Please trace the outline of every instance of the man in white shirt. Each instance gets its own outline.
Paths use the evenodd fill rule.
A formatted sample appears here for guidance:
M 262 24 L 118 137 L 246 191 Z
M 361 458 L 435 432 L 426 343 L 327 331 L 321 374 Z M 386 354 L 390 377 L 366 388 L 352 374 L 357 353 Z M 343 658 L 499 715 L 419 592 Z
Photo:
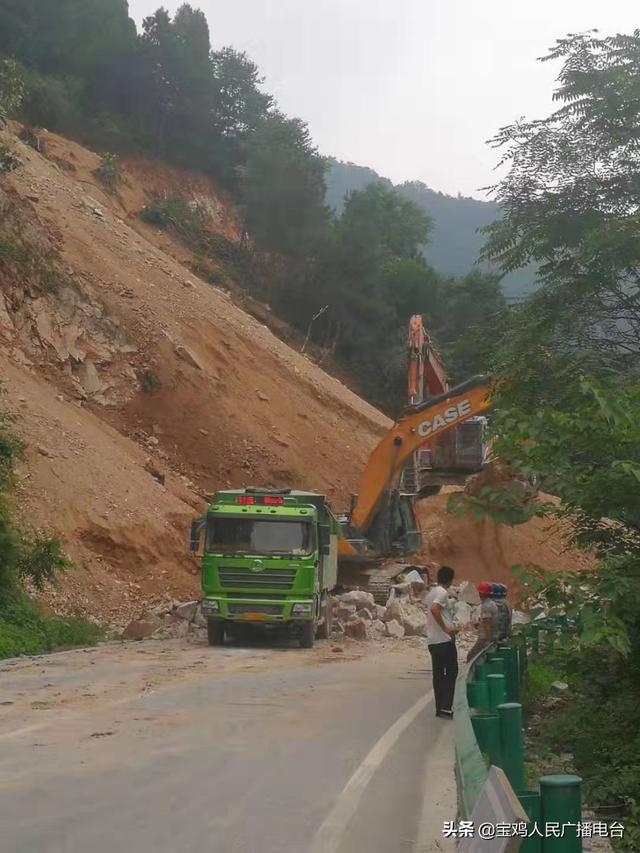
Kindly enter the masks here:
M 433 687 L 437 717 L 453 719 L 452 705 L 458 669 L 457 651 L 455 643 L 456 630 L 447 592 L 452 583 L 455 573 L 453 569 L 443 565 L 438 571 L 437 576 L 438 585 L 431 590 L 427 596 L 427 636 L 428 646 L 432 661 L 433 679 Z

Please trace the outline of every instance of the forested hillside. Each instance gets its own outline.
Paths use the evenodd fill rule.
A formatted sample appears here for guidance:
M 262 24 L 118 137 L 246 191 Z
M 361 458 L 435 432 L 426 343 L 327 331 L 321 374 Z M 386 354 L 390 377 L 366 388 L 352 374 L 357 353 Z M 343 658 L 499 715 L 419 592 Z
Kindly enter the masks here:
M 409 315 L 422 311 L 435 338 L 444 349 L 456 379 L 483 368 L 484 327 L 494 332 L 506 308 L 497 277 L 472 271 L 471 251 L 457 264 L 461 279 L 425 260 L 420 249 L 437 237 L 443 226 L 408 191 L 396 192 L 390 185 L 364 186 L 336 213 L 325 205 L 327 161 L 318 152 L 303 121 L 285 116 L 263 86 L 259 70 L 247 55 L 213 43 L 205 14 L 185 2 L 173 17 L 162 8 L 144 20 L 140 33 L 129 16 L 126 0 L 52 0 L 44 5 L 36 0 L 0 0 L 0 110 L 23 121 L 26 137 L 40 145 L 39 127 L 71 136 L 104 153 L 101 174 L 114 192 L 118 192 L 120 156 L 145 153 L 204 173 L 230 194 L 241 221 L 239 239 L 207 236 L 211 213 L 186 191 L 149 199 L 142 217 L 179 235 L 199 255 L 198 270 L 216 286 L 241 286 L 300 332 L 325 365 L 337 364 L 369 400 L 393 413 L 404 400 L 404 333 Z M 463 226 L 451 239 L 464 246 Z
M 442 275 L 464 276 L 476 265 L 486 238 L 479 230 L 498 220 L 501 214 L 499 206 L 494 202 L 459 196 L 455 197 L 433 190 L 420 181 L 413 181 L 394 186 L 390 180 L 379 175 L 373 169 L 331 159 L 326 176 L 327 202 L 332 209 L 340 212 L 344 206 L 346 194 L 373 184 L 379 184 L 395 191 L 404 198 L 408 199 L 431 217 L 433 223 L 429 242 L 424 248 L 424 254 L 428 262 Z M 520 297 L 533 289 L 535 277 L 533 270 L 529 268 L 508 273 L 501 279 L 504 292 L 509 297 Z M 489 269 L 485 263 L 482 268 Z

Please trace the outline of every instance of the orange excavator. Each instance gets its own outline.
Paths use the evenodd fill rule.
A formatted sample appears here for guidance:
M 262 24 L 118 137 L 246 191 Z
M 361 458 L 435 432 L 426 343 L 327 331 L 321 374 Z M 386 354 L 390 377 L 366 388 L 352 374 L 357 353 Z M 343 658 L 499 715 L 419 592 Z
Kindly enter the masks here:
M 483 461 L 482 441 L 476 441 L 473 465 L 464 453 L 465 438 L 460 442 L 459 431 L 472 419 L 482 428 L 479 434 L 475 426 L 476 440 L 484 427 L 477 419 L 491 408 L 492 378 L 485 376 L 477 376 L 453 388 L 449 387 L 448 379 L 440 358 L 423 327 L 421 318 L 417 315 L 411 318 L 408 347 L 409 359 L 409 397 L 411 402 L 371 453 L 362 477 L 359 494 L 352 497 L 350 510 L 341 516 L 342 535 L 338 543 L 340 582 L 345 585 L 366 585 L 381 572 L 388 577 L 397 574 L 392 563 L 381 569 L 381 565 L 390 558 L 403 559 L 420 549 L 422 539 L 415 511 L 416 499 L 437 492 L 444 482 L 464 482 L 469 475 L 481 469 Z M 415 466 L 418 458 L 419 473 L 424 474 L 427 482 L 417 482 L 413 488 L 406 490 L 406 466 Z M 424 450 L 429 450 L 428 464 L 421 458 Z M 462 448 L 461 459 L 457 459 L 458 446 Z

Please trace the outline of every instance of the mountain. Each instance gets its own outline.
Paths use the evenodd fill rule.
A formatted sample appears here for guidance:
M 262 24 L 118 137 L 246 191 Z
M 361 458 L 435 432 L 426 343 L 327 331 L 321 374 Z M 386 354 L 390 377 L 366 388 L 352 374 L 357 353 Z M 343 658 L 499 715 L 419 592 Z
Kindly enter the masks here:
M 373 169 L 331 159 L 325 179 L 327 187 L 326 203 L 340 213 L 343 206 L 345 195 L 349 192 L 362 189 L 373 183 L 379 183 L 391 188 L 429 214 L 433 220 L 433 228 L 430 241 L 424 248 L 425 257 L 436 270 L 443 274 L 458 276 L 466 275 L 477 261 L 484 241 L 483 235 L 477 231 L 500 217 L 500 207 L 494 202 L 486 202 L 459 195 L 455 197 L 433 190 L 420 181 L 414 181 L 394 186 L 390 180 L 377 174 Z M 535 273 L 528 269 L 507 275 L 503 281 L 505 293 L 511 297 L 522 296 L 534 287 Z

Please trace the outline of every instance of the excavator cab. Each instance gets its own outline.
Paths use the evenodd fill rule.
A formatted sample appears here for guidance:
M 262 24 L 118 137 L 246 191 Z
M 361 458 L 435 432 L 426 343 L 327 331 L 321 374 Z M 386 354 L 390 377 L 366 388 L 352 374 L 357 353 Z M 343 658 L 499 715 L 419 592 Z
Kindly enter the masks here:
M 421 547 L 422 541 L 421 533 L 415 510 L 415 496 L 398 491 L 391 491 L 386 494 L 381 502 L 381 507 L 376 514 L 367 531 L 367 545 L 366 552 L 361 555 L 366 557 L 373 552 L 378 557 L 388 557 L 400 554 L 405 555 L 413 554 Z M 355 544 L 358 540 L 351 540 Z

